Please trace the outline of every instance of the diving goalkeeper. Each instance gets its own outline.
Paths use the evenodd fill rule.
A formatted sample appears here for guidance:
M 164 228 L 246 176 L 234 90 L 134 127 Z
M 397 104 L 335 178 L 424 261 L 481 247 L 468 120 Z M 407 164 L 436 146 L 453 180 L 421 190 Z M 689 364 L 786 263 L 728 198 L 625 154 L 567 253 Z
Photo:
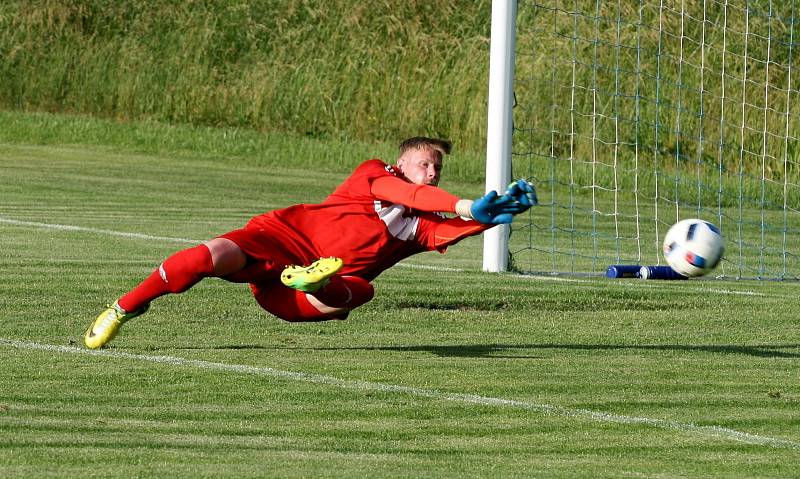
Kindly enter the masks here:
M 143 281 L 100 314 L 87 330 L 84 340 L 89 349 L 99 348 L 112 340 L 123 323 L 146 312 L 153 300 L 166 294 L 182 293 L 208 276 L 238 283 L 248 283 L 256 300 L 263 309 L 286 321 L 321 321 L 346 318 L 351 310 L 371 300 L 375 292 L 370 281 L 402 259 L 421 252 L 434 250 L 444 253 L 449 245 L 499 224 L 510 223 L 514 215 L 524 212 L 536 203 L 535 190 L 526 180 L 516 181 L 502 196 L 493 191 L 475 201 L 462 199 L 438 188 L 444 156 L 450 152 L 451 142 L 439 139 L 415 137 L 401 143 L 399 156 L 394 166 L 375 159 L 365 161 L 320 204 L 301 204 L 255 216 L 242 228 L 222 235 L 203 244 L 180 251 L 169 257 Z M 441 213 L 456 213 L 455 217 L 446 217 Z

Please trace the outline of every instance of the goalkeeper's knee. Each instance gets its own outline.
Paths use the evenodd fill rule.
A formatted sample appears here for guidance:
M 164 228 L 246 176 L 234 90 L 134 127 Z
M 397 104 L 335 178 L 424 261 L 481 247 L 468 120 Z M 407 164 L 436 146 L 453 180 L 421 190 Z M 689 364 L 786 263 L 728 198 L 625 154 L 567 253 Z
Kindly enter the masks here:
M 369 282 L 359 277 L 353 276 L 334 276 L 330 278 L 329 283 L 315 293 L 311 293 L 313 296 L 327 306 L 335 308 L 345 308 L 352 309 L 362 305 L 371 300 L 374 296 L 374 288 Z

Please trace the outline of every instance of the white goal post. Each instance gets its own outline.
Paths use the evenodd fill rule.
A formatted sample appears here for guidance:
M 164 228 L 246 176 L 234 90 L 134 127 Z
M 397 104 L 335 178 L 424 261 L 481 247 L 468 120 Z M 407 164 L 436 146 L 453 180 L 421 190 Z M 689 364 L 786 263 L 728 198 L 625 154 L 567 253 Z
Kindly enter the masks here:
M 512 120 L 514 71 L 515 67 L 515 48 L 517 0 L 493 0 L 492 5 L 488 107 L 487 149 L 486 168 L 486 192 L 494 190 L 502 193 L 511 180 L 511 163 L 513 126 Z M 484 232 L 483 270 L 490 272 L 499 272 L 508 270 L 508 237 L 511 229 L 505 224 Z

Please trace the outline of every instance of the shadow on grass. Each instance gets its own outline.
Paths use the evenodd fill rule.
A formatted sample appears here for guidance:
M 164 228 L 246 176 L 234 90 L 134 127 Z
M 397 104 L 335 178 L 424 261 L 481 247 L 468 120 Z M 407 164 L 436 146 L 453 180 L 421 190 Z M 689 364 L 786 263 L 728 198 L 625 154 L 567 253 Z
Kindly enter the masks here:
M 617 350 L 666 351 L 674 351 L 694 353 L 737 354 L 765 358 L 786 358 L 795 359 L 800 358 L 800 353 L 786 352 L 779 349 L 800 349 L 800 344 L 754 345 L 680 345 L 668 344 L 664 345 L 586 344 L 481 344 L 477 345 L 424 345 L 402 346 L 378 346 L 327 348 L 309 348 L 316 350 L 353 350 L 378 351 L 424 352 L 443 357 L 459 357 L 514 358 L 525 359 L 542 357 L 529 354 L 537 351 L 550 350 L 583 350 L 594 351 Z
M 606 344 L 549 344 L 487 344 L 465 345 L 424 345 L 390 346 L 330 347 L 321 348 L 305 347 L 278 346 L 251 344 L 242 345 L 186 346 L 177 349 L 245 350 L 301 350 L 324 351 L 383 351 L 406 352 L 422 352 L 444 357 L 530 359 L 543 358 L 534 354 L 538 351 L 553 350 L 576 350 L 597 351 L 620 350 L 659 351 L 674 351 L 692 353 L 734 354 L 765 358 L 800 359 L 800 352 L 788 352 L 782 350 L 791 349 L 800 349 L 800 344 L 746 345 L 678 345 L 674 344 L 656 345 Z

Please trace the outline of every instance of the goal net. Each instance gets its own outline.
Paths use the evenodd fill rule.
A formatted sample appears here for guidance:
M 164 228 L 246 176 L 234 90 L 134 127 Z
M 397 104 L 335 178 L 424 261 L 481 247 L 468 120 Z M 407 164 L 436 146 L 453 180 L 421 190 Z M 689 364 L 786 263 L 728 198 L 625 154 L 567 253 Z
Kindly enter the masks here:
M 517 4 L 512 151 L 512 177 L 528 177 L 537 187 L 540 205 L 513 225 L 508 247 L 513 268 L 522 272 L 601 273 L 611 264 L 666 264 L 660 247 L 668 227 L 681 219 L 696 217 L 718 224 L 726 240 L 726 254 L 715 275 L 734 278 L 800 279 L 800 147 L 798 52 L 795 2 L 724 0 L 653 0 L 604 2 L 539 0 Z

